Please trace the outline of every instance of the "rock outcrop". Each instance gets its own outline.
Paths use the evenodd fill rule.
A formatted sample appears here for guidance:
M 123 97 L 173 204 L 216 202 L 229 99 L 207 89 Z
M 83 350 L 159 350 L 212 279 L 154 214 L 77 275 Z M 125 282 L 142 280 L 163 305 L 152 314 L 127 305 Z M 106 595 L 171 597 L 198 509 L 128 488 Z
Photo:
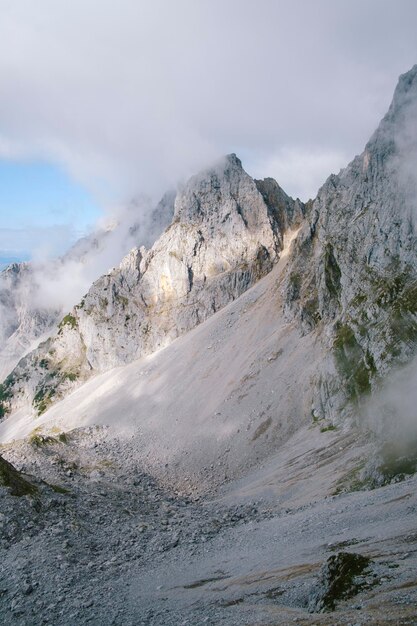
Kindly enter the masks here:
M 211 169 L 193 177 L 176 195 L 173 221 L 150 249 L 134 247 L 117 267 L 97 280 L 80 303 L 61 321 L 57 333 L 21 361 L 2 386 L 3 411 L 31 402 L 38 414 L 92 374 L 124 364 L 162 348 L 241 295 L 272 269 L 282 250 L 285 232 L 302 226 L 290 256 L 283 287 L 287 320 L 297 320 L 303 334 L 314 332 L 322 348 L 323 359 L 311 384 L 313 389 L 312 418 L 340 421 L 356 413 L 359 405 L 396 365 L 409 363 L 416 351 L 417 337 L 417 66 L 400 78 L 391 107 L 360 156 L 337 175 L 331 175 L 320 190 L 316 199 L 305 205 L 288 197 L 273 179 L 255 181 L 244 171 L 238 157 L 231 155 Z
M 134 248 L 122 261 L 119 267 L 98 279 L 74 310 L 62 319 L 56 334 L 21 361 L 5 382 L 4 387 L 14 406 L 29 399 L 40 414 L 55 400 L 92 373 L 106 370 L 155 351 L 191 329 L 240 295 L 271 270 L 282 248 L 284 230 L 299 224 L 305 210 L 303 204 L 288 197 L 272 179 L 256 182 L 243 170 L 240 160 L 232 154 L 211 169 L 193 177 L 176 196 L 173 221 L 150 250 Z
M 415 353 L 417 338 L 417 131 L 417 67 L 400 77 L 391 106 L 361 155 L 337 175 L 330 176 L 319 192 L 306 222 L 299 235 L 289 264 L 286 287 L 286 314 L 299 320 L 305 333 L 316 329 L 321 335 L 327 356 L 315 382 L 317 394 L 313 415 L 339 420 L 368 393 L 396 365 L 408 362 Z
M 48 261 L 32 263 L 15 263 L 0 272 L 0 380 L 4 379 L 13 369 L 22 357 L 30 352 L 57 330 L 57 326 L 69 306 L 73 306 L 95 279 L 108 269 L 110 263 L 127 252 L 133 244 L 151 246 L 172 220 L 174 210 L 175 192 L 168 192 L 154 208 L 144 210 L 143 203 L 133 201 L 115 224 L 110 228 L 102 229 L 80 239 L 62 257 Z

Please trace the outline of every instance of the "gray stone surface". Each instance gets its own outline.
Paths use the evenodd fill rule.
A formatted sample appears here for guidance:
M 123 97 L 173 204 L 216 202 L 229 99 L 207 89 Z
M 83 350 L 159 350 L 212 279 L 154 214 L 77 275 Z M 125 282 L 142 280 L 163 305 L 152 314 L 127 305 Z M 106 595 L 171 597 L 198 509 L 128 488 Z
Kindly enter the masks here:
M 118 267 L 96 281 L 82 300 L 62 321 L 56 334 L 20 362 L 6 384 L 12 396 L 11 403 L 14 409 L 33 402 L 35 412 L 40 412 L 91 375 L 131 361 L 165 346 L 203 321 L 230 302 L 237 298 L 271 270 L 282 248 L 285 229 L 298 225 L 302 218 L 304 207 L 299 201 L 294 202 L 271 180 L 256 183 L 243 169 L 240 160 L 234 155 L 230 155 L 211 169 L 195 176 L 177 194 L 173 221 L 149 251 L 143 247 L 131 250 Z M 266 203 L 257 186 L 269 191 Z
M 331 175 L 319 192 L 298 237 L 288 264 L 286 288 L 286 310 L 289 318 L 297 317 L 306 333 L 317 331 L 323 344 L 324 364 L 315 381 L 317 393 L 313 408 L 317 415 L 339 422 L 347 416 L 352 402 L 359 402 L 396 366 L 409 362 L 416 352 L 417 330 L 417 212 L 415 181 L 417 168 L 416 149 L 417 65 L 400 79 L 390 109 L 360 156 L 337 175 Z
M 3 420 L 1 456 L 16 469 L 0 460 L 0 620 L 21 626 L 84 624 L 176 626 L 180 624 L 347 625 L 412 626 L 417 622 L 417 562 L 415 449 L 409 457 L 385 458 L 372 436 L 346 418 L 355 417 L 361 423 L 363 404 L 397 365 L 408 364 L 416 353 L 416 249 L 414 173 L 417 66 L 401 78 L 389 111 L 363 153 L 337 176 L 330 176 L 314 202 L 305 207 L 287 197 L 273 180 L 252 181 L 234 155 L 188 182 L 176 198 L 174 221 L 151 249 L 133 249 L 116 269 L 101 277 L 48 341 L 20 363 L 10 384 L 1 390 L 3 402 L 32 402 L 40 414 L 61 395 L 68 396 L 37 419 L 25 409 Z M 353 573 L 355 597 L 344 589 L 331 604 L 328 597 L 349 553 L 366 559 L 367 567 Z M 285 266 L 285 231 L 301 227 Z M 166 349 L 125 366 L 125 362 L 170 344 Z M 120 368 L 90 377 L 117 364 Z

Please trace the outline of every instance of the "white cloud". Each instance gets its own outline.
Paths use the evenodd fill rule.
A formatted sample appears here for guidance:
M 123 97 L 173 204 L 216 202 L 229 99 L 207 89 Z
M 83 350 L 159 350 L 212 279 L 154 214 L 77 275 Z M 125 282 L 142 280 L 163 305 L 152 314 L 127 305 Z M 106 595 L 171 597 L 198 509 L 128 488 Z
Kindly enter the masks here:
M 315 198 L 317 194 L 319 181 L 323 183 L 331 173 L 337 173 L 351 160 L 348 154 L 336 151 L 317 148 L 293 147 L 282 148 L 277 154 L 272 154 L 267 160 L 258 162 L 250 173 L 256 178 L 272 177 L 279 181 L 285 181 L 285 190 L 288 194 L 299 198 L 304 201 Z
M 277 173 L 282 172 L 280 183 L 298 195 L 313 194 L 326 176 L 325 165 L 331 170 L 339 167 L 341 156 L 358 153 L 388 106 L 398 74 L 407 70 L 417 60 L 417 40 L 415 33 L 417 5 L 413 0 L 340 0 L 303 0 L 227 0 L 177 0 L 173 2 L 151 0 L 76 0 L 66 3 L 53 0 L 0 0 L 0 156 L 28 155 L 60 162 L 77 178 L 107 199 L 121 200 L 138 191 L 159 192 L 224 153 L 234 151 L 243 156 L 248 170 L 256 163 L 277 163 Z M 303 167 L 291 173 L 284 162 L 297 162 L 297 150 L 304 152 Z
M 0 255 L 4 257 L 11 256 L 24 256 L 29 255 L 36 258 L 45 258 L 62 255 L 76 239 L 76 233 L 70 226 L 66 225 L 39 228 L 33 227 L 16 229 L 10 228 L 0 228 Z
M 378 434 L 388 440 L 403 443 L 416 441 L 417 435 L 417 359 L 414 359 L 411 363 L 393 373 L 382 389 L 374 395 L 368 405 L 366 412 L 367 424 Z

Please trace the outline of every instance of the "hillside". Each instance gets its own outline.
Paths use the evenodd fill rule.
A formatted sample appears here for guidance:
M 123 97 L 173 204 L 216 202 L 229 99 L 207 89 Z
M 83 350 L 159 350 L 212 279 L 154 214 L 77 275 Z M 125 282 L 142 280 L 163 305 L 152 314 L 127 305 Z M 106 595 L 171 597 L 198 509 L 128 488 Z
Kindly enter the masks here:
M 416 361 L 417 341 L 417 176 L 417 65 L 400 78 L 389 110 L 360 155 L 338 174 L 329 176 L 314 200 L 304 204 L 287 196 L 274 179 L 253 180 L 233 153 L 189 180 L 176 194 L 172 221 L 150 247 L 134 247 L 115 268 L 100 277 L 45 341 L 23 358 L 1 385 L 0 470 L 30 492 L 18 497 L 3 480 L 0 524 L 4 584 L 0 591 L 0 614 L 7 623 L 28 623 L 176 626 L 180 624 L 351 625 L 414 625 L 417 619 L 417 538 L 415 530 L 417 466 Z

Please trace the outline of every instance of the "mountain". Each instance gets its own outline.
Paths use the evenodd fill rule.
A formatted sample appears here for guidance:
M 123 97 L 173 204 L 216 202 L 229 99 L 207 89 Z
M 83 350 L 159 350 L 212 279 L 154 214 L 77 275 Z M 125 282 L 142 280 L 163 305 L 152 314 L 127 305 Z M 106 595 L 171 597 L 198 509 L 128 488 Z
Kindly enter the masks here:
M 0 388 L 2 418 L 0 425 L 0 550 L 4 575 L 0 593 L 0 614 L 4 622 L 113 625 L 244 624 L 416 624 L 417 615 L 417 544 L 415 526 L 417 471 L 416 383 L 417 367 L 417 65 L 400 78 L 389 111 L 359 156 L 337 175 L 330 175 L 314 200 L 304 204 L 288 197 L 273 179 L 252 180 L 234 153 L 192 178 L 177 192 L 169 223 L 152 245 L 132 248 L 119 265 L 97 279 L 45 341 L 22 358 Z
M 20 362 L 3 384 L 4 405 L 18 411 L 14 426 L 5 424 L 4 432 L 20 433 L 18 415 L 27 416 L 29 400 L 36 415 L 45 414 L 46 423 L 77 426 L 96 423 L 131 429 L 141 443 L 137 452 L 141 459 L 152 455 L 154 462 L 149 471 L 154 474 L 165 458 L 164 432 L 180 444 L 170 449 L 181 461 L 178 475 L 170 469 L 171 478 L 180 481 L 208 473 L 209 459 L 227 449 L 226 476 L 238 476 L 243 467 L 253 467 L 261 456 L 270 455 L 298 429 L 314 421 L 332 428 L 355 421 L 367 429 L 365 419 L 372 391 L 376 393 L 392 370 L 413 360 L 417 341 L 417 310 L 415 199 L 404 176 L 409 158 L 401 142 L 414 118 L 414 104 L 417 100 L 417 68 L 400 78 L 391 107 L 362 153 L 337 175 L 330 176 L 313 201 L 305 205 L 288 197 L 273 179 L 254 181 L 243 169 L 240 161 L 234 154 L 191 179 L 176 196 L 173 220 L 150 250 L 134 248 L 116 268 L 96 281 L 79 304 L 61 321 L 58 332 Z M 82 388 L 54 409 L 49 407 L 82 384 Z M 202 434 L 196 439 L 194 425 L 197 418 Z M 284 242 L 296 234 L 293 245 L 284 249 Z M 161 454 L 151 450 L 159 437 Z M 202 408 L 196 407 L 193 398 L 204 399 Z M 215 362 L 222 363 L 217 381 Z M 249 320 L 241 311 L 253 310 Z M 166 431 L 168 416 L 175 420 Z M 112 370 L 132 362 L 131 368 Z M 212 481 L 221 480 L 215 471 Z
M 417 338 L 417 230 L 416 177 L 412 167 L 416 163 L 417 129 L 417 65 L 409 72 L 401 76 L 388 112 L 367 144 L 363 153 L 338 175 L 331 175 L 319 192 L 312 209 L 297 239 L 289 264 L 286 288 L 286 308 L 288 315 L 299 320 L 305 334 L 314 330 L 321 336 L 328 357 L 322 371 L 315 379 L 316 393 L 313 412 L 339 422 L 348 411 L 357 411 L 357 404 L 383 381 L 393 368 L 409 362 L 415 354 Z
M 21 360 L 2 385 L 3 413 L 41 414 L 93 376 L 136 361 L 154 353 L 168 365 L 170 352 L 158 352 L 214 315 L 219 320 L 218 312 L 250 290 L 270 273 L 267 293 L 261 301 L 262 319 L 269 319 L 275 333 L 288 335 L 298 355 L 305 336 L 304 368 L 298 360 L 293 373 L 295 385 L 304 390 L 296 411 L 285 387 L 279 391 L 285 413 L 273 403 L 261 413 L 274 435 L 270 437 L 271 447 L 280 444 L 296 425 L 310 420 L 323 421 L 333 427 L 363 420 L 373 392 L 377 392 L 393 369 L 410 363 L 415 355 L 417 338 L 416 222 L 415 183 L 409 164 L 414 162 L 417 94 L 417 66 L 399 79 L 391 107 L 361 154 L 337 175 L 330 175 L 315 199 L 306 205 L 288 197 L 273 179 L 255 181 L 245 172 L 239 159 L 233 154 L 190 179 L 176 194 L 172 220 L 150 249 L 134 247 L 118 266 L 98 279 L 72 311 L 63 317 L 56 332 Z M 264 361 L 257 344 L 251 348 L 245 338 L 253 333 L 245 328 L 232 345 L 244 343 L 254 362 Z M 288 362 L 281 360 L 275 378 L 287 381 Z M 292 247 L 283 254 L 285 239 L 299 231 Z M 88 411 L 101 423 L 104 413 L 100 404 L 100 411 L 91 406 Z M 241 382 L 253 378 L 253 371 L 242 366 Z M 198 366 L 190 361 L 185 350 L 180 362 L 187 362 L 191 372 Z M 175 371 L 168 370 L 165 377 L 170 381 L 177 379 Z M 287 425 L 284 416 L 298 413 Z M 180 353 L 186 341 L 175 344 Z M 204 339 L 196 346 L 204 353 Z M 190 403 L 177 410 L 185 414 Z M 188 397 L 185 388 L 180 397 Z M 279 344 L 274 352 L 281 354 Z M 305 364 L 314 363 L 312 370 Z
M 88 378 L 91 374 L 124 364 L 167 345 L 177 337 L 187 332 L 243 293 L 271 270 L 282 249 L 284 235 L 290 227 L 296 227 L 304 216 L 305 208 L 302 202 L 291 200 L 272 179 L 257 183 L 243 170 L 240 160 L 234 155 L 230 155 L 211 169 L 193 177 L 177 195 L 172 223 L 163 233 L 150 250 L 135 248 L 122 260 L 121 265 L 97 280 L 77 306 L 60 321 L 57 333 L 20 361 L 3 385 L 15 408 L 30 399 L 37 413 L 42 413 L 51 403 Z
M 42 338 L 46 339 L 53 330 L 61 312 L 59 308 L 53 307 L 43 307 L 36 304 L 37 286 L 35 280 L 35 272 L 30 263 L 13 263 L 4 269 L 0 274 L 0 330 L 1 334 L 0 365 L 0 375 L 2 379 L 12 370 L 23 355 L 35 347 Z
M 43 262 L 13 263 L 0 272 L 0 376 L 2 380 L 9 374 L 23 356 L 34 349 L 55 331 L 67 308 L 73 306 L 87 290 L 93 281 L 116 262 L 135 244 L 151 245 L 171 221 L 174 207 L 175 193 L 169 191 L 154 208 L 150 208 L 140 201 L 132 202 L 111 226 L 99 230 L 77 241 L 61 258 Z

